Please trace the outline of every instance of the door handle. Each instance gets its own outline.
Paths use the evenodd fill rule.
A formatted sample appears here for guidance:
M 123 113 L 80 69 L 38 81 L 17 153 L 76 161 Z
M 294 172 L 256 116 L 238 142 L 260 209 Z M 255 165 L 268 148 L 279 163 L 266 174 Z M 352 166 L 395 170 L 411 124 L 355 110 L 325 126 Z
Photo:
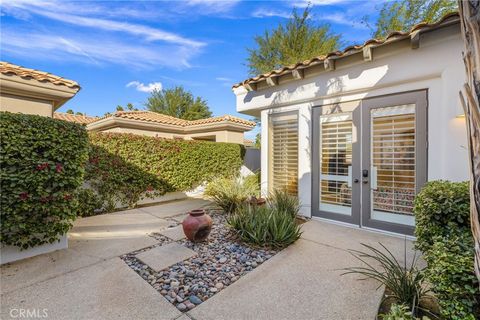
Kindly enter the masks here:
M 369 181 L 366 179 L 362 181 L 364 185 L 365 184 L 368 184 Z
M 354 183 L 358 183 L 359 181 L 359 179 L 354 179 Z

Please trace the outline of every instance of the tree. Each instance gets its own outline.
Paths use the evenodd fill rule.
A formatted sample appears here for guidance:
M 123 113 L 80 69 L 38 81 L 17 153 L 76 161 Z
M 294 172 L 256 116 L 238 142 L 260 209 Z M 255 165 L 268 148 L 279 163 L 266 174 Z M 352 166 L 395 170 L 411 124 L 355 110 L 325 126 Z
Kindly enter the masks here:
M 71 109 L 69 109 L 65 112 L 68 114 L 74 114 L 74 111 Z
M 459 5 L 461 21 L 461 28 L 464 41 L 464 54 L 463 52 L 467 81 L 460 95 L 465 114 L 468 136 L 470 173 L 470 199 L 471 201 L 470 216 L 472 232 L 475 242 L 475 271 L 478 279 L 480 280 L 480 223 L 479 219 L 480 213 L 480 2 L 477 0 L 459 0 Z
M 375 23 L 375 28 L 371 28 L 368 22 L 368 17 L 363 17 L 363 22 L 372 29 L 372 35 L 376 38 L 383 38 L 393 31 L 407 31 L 420 22 L 433 23 L 445 15 L 458 10 L 458 8 L 456 0 L 397 0 L 399 1 L 387 2 L 381 6 L 379 17 Z
M 127 103 L 127 109 L 130 111 L 138 111 L 138 110 L 136 107 L 135 109 L 132 103 Z
M 117 105 L 116 110 L 117 111 L 124 111 L 124 109 L 121 105 Z
M 145 104 L 148 110 L 187 120 L 196 120 L 211 117 L 212 114 L 208 106 L 206 101 L 199 97 L 194 97 L 192 93 L 185 90 L 181 85 L 170 89 L 154 90 L 148 100 Z
M 75 115 L 83 116 L 84 114 L 80 112 L 76 112 Z
M 310 9 L 308 6 L 300 16 L 294 8 L 291 18 L 285 25 L 279 24 L 276 29 L 269 31 L 265 31 L 264 35 L 255 37 L 256 48 L 252 49 L 248 49 L 249 53 L 248 62 L 249 72 L 254 75 L 265 73 L 278 68 L 300 62 L 321 55 L 334 51 L 341 45 L 339 35 L 332 32 L 329 25 L 317 25 L 312 22 Z

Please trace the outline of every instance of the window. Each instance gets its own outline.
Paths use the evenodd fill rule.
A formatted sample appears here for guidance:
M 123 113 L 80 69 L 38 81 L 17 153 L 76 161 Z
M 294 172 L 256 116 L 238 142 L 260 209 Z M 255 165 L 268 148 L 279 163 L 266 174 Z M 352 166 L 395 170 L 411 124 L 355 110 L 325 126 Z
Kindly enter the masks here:
M 286 113 L 270 116 L 269 127 L 269 187 L 270 191 L 276 189 L 285 190 L 291 194 L 297 195 L 298 183 L 298 117 L 296 113 Z

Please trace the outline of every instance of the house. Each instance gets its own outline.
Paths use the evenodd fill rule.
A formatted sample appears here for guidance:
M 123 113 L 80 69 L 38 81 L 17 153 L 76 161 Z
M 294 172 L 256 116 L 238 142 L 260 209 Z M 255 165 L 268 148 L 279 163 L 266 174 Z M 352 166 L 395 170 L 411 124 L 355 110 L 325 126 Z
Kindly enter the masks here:
M 150 111 L 117 111 L 117 112 L 87 124 L 86 129 L 93 132 L 114 132 L 129 133 L 160 137 L 171 139 L 192 140 L 201 140 L 219 142 L 226 142 L 244 144 L 244 132 L 249 131 L 255 127 L 255 122 L 228 115 L 196 120 L 186 120 Z
M 352 226 L 410 235 L 414 232 L 413 199 L 427 181 L 441 179 L 459 181 L 468 179 L 468 156 L 465 121 L 458 94 L 464 82 L 463 47 L 458 14 L 448 14 L 435 24 L 418 24 L 408 32 L 393 32 L 382 40 L 372 39 L 359 46 L 353 46 L 251 78 L 233 86 L 238 112 L 261 118 L 261 171 L 262 191 L 265 195 L 274 188 L 284 188 L 298 196 L 302 205 L 301 213 L 306 216 Z
M 56 119 L 71 122 L 73 122 L 85 125 L 96 121 L 100 119 L 99 117 L 95 117 L 91 116 L 76 114 L 67 113 L 59 112 L 54 112 L 53 116 L 55 120 Z
M 0 62 L 0 111 L 19 112 L 27 114 L 35 114 L 48 117 L 52 117 L 55 110 L 61 106 L 74 96 L 81 89 L 77 82 L 60 77 L 47 72 L 26 68 L 6 62 Z

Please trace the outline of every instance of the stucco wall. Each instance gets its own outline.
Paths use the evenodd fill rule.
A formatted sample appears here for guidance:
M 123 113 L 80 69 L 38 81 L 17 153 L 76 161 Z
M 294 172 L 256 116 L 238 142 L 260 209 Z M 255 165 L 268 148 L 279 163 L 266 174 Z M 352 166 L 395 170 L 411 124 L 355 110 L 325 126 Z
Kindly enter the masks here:
M 33 99 L 20 96 L 1 94 L 0 97 L 0 111 L 7 111 L 16 113 L 33 114 L 49 117 L 53 117 L 53 109 L 52 102 L 43 100 Z
M 105 132 L 130 133 L 134 134 L 150 136 L 154 136 L 171 139 L 176 138 L 182 138 L 187 140 L 206 138 L 206 140 L 210 140 L 218 142 L 225 142 L 243 144 L 244 142 L 244 134 L 241 132 L 231 131 L 225 130 L 204 132 L 188 134 L 172 133 L 129 128 L 116 127 L 102 131 Z
M 243 144 L 244 142 L 244 134 L 241 132 L 223 130 L 221 131 L 215 131 L 198 133 L 190 134 L 186 134 L 185 137 L 187 139 L 191 139 L 205 137 L 215 136 L 215 141 L 218 142 L 225 142 Z
M 171 139 L 173 138 L 174 134 L 170 133 L 161 132 L 155 131 L 145 130 L 129 128 L 125 128 L 117 127 L 118 128 L 113 128 L 102 131 L 103 132 L 127 133 L 129 133 L 148 136 L 159 137 Z M 174 135 L 177 136 L 179 135 Z
M 303 215 L 310 216 L 311 194 L 311 131 L 311 106 L 317 106 L 415 90 L 428 89 L 428 180 L 443 179 L 460 181 L 468 179 L 468 156 L 465 124 L 465 120 L 455 117 L 462 113 L 458 95 L 464 80 L 464 69 L 461 52 L 463 46 L 458 26 L 453 26 L 436 32 L 422 35 L 419 49 L 411 49 L 409 40 L 380 49 L 373 49 L 374 61 L 363 62 L 361 55 L 338 61 L 335 71 L 317 73 L 314 77 L 307 74 L 305 79 L 282 83 L 278 86 L 249 92 L 240 88 L 235 90 L 237 97 L 237 111 L 252 114 L 261 113 L 262 127 L 262 190 L 267 191 L 268 171 L 266 167 L 268 163 L 268 115 L 272 113 L 299 110 L 299 194 Z

